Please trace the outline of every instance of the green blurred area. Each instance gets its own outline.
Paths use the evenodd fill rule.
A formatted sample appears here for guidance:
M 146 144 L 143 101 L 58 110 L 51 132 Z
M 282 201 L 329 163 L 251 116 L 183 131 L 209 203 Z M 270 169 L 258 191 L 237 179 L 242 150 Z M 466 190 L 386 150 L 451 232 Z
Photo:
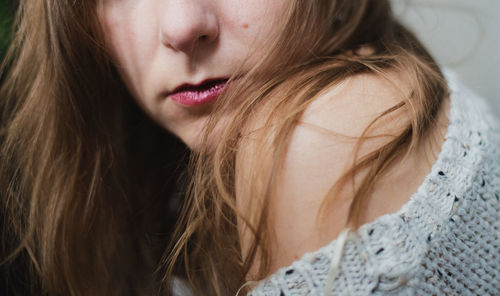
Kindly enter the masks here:
M 6 52 L 11 38 L 13 14 L 13 1 L 5 0 L 0 0 L 0 60 L 2 60 Z

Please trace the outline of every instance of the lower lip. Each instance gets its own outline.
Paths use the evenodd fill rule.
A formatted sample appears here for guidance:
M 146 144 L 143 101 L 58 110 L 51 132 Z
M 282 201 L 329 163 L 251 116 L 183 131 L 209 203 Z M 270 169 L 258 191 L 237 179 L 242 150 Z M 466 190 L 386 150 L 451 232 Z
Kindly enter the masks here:
M 217 99 L 223 90 L 226 84 L 224 81 L 220 83 L 215 85 L 210 88 L 202 90 L 191 90 L 178 92 L 170 95 L 169 97 L 174 101 L 183 105 L 190 106 L 200 105 L 208 103 L 213 101 Z

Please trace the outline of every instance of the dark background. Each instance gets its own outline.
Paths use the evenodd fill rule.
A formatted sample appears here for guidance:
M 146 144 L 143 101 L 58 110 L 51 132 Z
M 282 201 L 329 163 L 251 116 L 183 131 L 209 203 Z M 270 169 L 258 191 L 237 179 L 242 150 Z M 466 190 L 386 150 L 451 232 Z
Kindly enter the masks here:
M 14 12 L 14 8 L 16 5 L 17 0 L 0 0 L 0 60 L 2 60 L 6 52 L 10 39 L 12 32 L 12 23 Z

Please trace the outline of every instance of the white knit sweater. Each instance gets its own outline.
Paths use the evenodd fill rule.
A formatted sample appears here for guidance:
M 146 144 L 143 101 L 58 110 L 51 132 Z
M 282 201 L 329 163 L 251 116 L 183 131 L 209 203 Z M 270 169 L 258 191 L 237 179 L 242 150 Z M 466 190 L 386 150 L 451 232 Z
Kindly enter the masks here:
M 358 231 L 348 233 L 344 240 L 339 238 L 317 251 L 305 254 L 301 259 L 284 268 L 257 284 L 249 294 L 253 296 L 268 295 L 431 295 L 500 295 L 500 126 L 490 114 L 484 101 L 462 86 L 452 74 L 446 73 L 451 91 L 450 121 L 445 140 L 437 160 L 423 182 L 407 203 L 396 213 L 385 215 L 368 224 L 363 225 Z M 338 263 L 332 262 L 332 258 L 339 258 Z

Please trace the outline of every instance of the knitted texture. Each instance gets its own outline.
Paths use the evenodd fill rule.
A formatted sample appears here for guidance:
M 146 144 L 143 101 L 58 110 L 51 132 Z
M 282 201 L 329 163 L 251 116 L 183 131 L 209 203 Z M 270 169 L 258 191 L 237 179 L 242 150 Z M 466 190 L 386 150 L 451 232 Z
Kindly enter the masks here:
M 500 126 L 490 113 L 484 101 L 462 86 L 451 73 L 446 73 L 451 93 L 448 131 L 439 155 L 430 172 L 410 199 L 398 212 L 379 217 L 373 222 L 364 225 L 354 232 L 350 232 L 340 246 L 336 240 L 314 252 L 305 254 L 301 259 L 275 273 L 257 284 L 249 294 L 253 296 L 268 295 L 284 296 L 291 295 L 500 295 Z M 331 281 L 331 290 L 326 291 L 331 262 L 340 251 L 341 257 Z

